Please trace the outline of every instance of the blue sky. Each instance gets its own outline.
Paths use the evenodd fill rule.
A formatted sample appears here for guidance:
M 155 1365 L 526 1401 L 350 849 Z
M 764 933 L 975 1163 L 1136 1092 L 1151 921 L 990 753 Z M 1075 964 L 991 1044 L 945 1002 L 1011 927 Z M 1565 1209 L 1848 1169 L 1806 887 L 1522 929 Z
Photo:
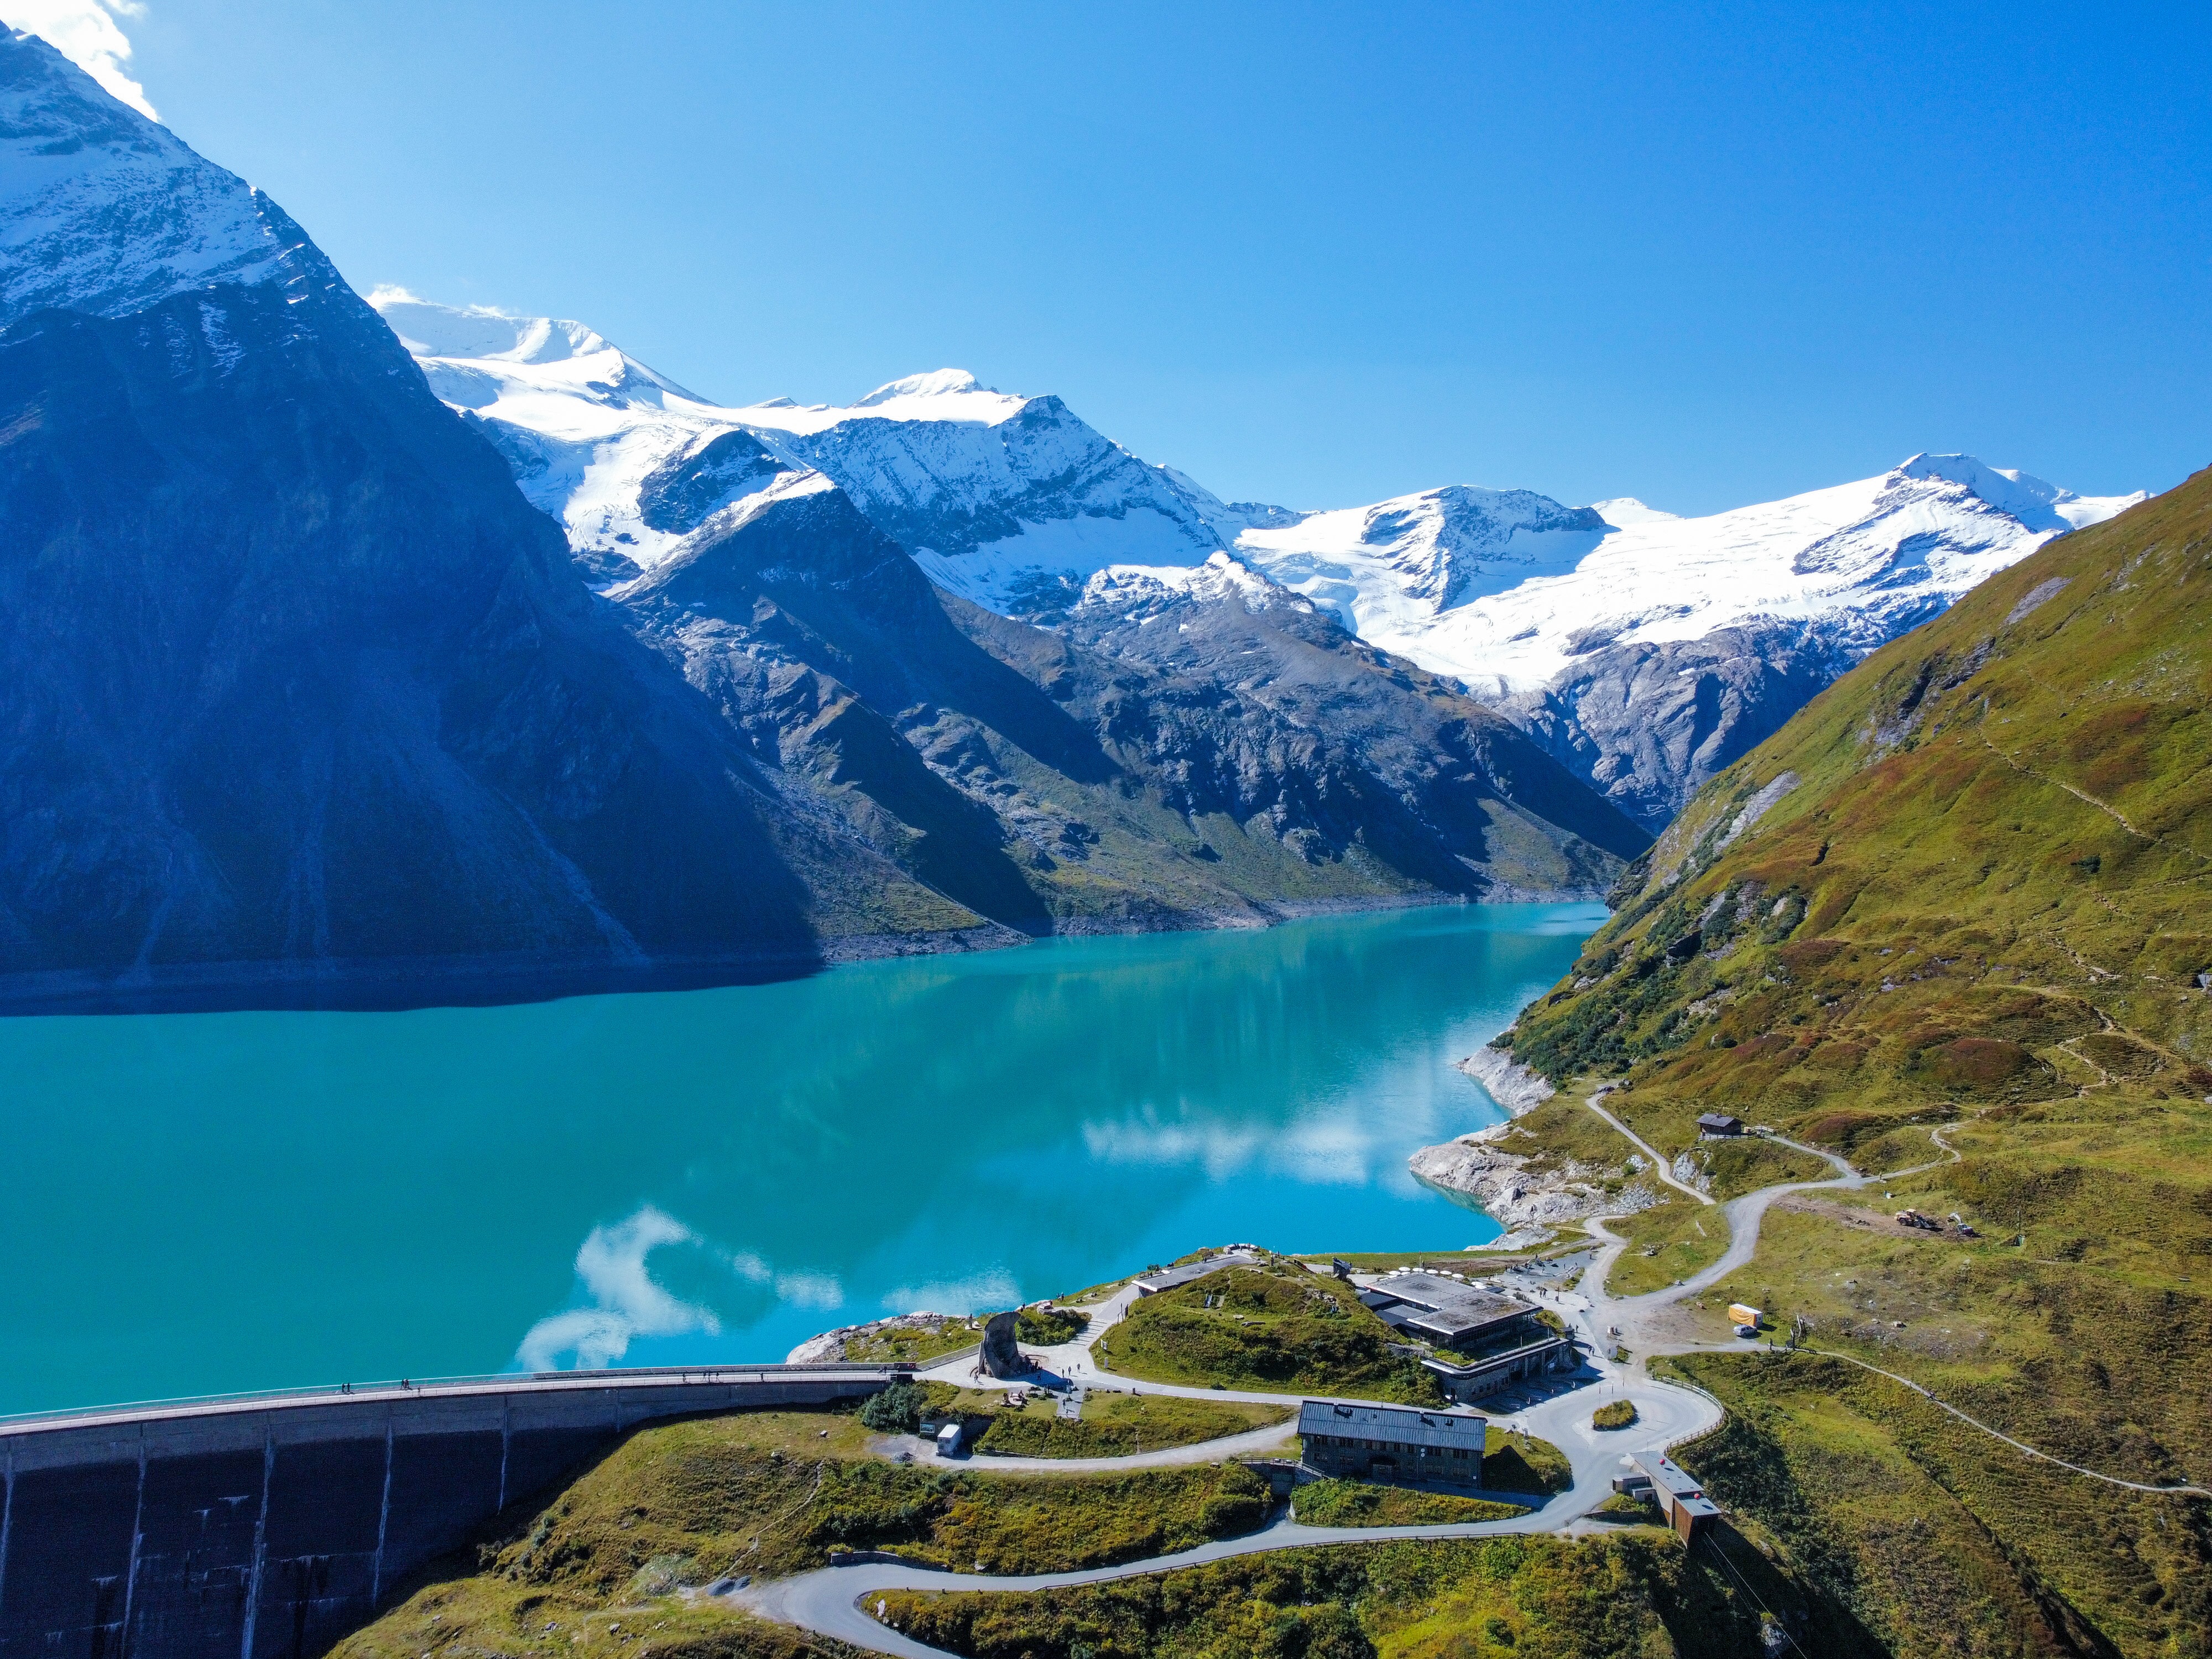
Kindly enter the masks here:
M 2212 15 L 2200 6 L 1602 7 L 624 3 L 143 0 L 129 68 L 175 131 L 290 209 L 359 287 L 398 282 L 428 297 L 576 317 L 706 396 L 846 402 L 893 376 L 953 363 L 1007 391 L 1049 392 L 1147 459 L 1171 461 L 1224 495 L 1306 506 L 1351 504 L 1453 481 L 1537 489 L 1574 503 L 1622 493 L 1698 513 L 1871 474 L 1921 448 L 1960 449 L 2096 494 L 2169 486 L 2211 458 Z

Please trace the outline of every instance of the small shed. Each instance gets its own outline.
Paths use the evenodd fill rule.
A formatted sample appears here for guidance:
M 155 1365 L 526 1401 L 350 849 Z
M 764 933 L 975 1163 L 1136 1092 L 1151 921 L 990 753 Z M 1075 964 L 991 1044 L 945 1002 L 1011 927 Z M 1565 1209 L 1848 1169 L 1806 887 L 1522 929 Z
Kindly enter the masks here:
M 1660 1452 L 1637 1454 L 1633 1461 L 1636 1470 L 1649 1482 L 1654 1499 L 1671 1526 L 1688 1546 L 1711 1529 L 1723 1512 L 1705 1493 L 1697 1480 Z
M 1745 1133 L 1742 1121 L 1735 1116 L 1718 1113 L 1707 1113 L 1700 1115 L 1697 1122 L 1702 1137 L 1735 1137 Z

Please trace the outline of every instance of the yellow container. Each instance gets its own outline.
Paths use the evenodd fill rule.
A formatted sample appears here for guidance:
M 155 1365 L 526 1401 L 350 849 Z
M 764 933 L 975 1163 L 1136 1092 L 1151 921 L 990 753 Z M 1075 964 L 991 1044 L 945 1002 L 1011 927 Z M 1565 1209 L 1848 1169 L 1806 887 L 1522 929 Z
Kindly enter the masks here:
M 1756 1328 L 1763 1324 L 1765 1316 L 1761 1310 L 1741 1304 L 1732 1304 L 1728 1310 L 1731 1322 L 1736 1325 L 1747 1325 Z

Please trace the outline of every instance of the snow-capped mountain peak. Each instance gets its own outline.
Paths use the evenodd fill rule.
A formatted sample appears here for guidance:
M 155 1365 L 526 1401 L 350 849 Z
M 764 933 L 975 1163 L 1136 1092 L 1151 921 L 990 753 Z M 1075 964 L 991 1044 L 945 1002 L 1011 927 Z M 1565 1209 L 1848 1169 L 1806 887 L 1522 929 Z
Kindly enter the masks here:
M 1621 496 L 1592 503 L 1590 507 L 1610 525 L 1623 528 L 1643 524 L 1675 520 L 1680 515 L 1651 507 L 1633 496 Z
M 1194 566 L 1118 566 L 1094 574 L 1086 581 L 1075 607 L 1079 611 L 1099 611 L 1122 614 L 1128 621 L 1142 621 L 1156 617 L 1179 599 L 1206 603 L 1237 602 L 1251 611 L 1263 611 L 1280 603 L 1307 604 L 1223 550 Z
M 48 307 L 112 317 L 142 309 L 175 292 L 224 283 L 253 285 L 301 279 L 290 258 L 305 239 L 242 179 L 201 157 L 167 131 L 123 104 L 44 40 L 27 32 L 0 30 L 0 325 Z
M 1079 420 L 1057 397 L 1002 394 L 955 368 L 893 380 L 851 406 L 775 402 L 730 410 L 687 394 L 580 325 L 434 307 L 410 297 L 385 307 L 441 398 L 474 415 L 507 453 L 526 495 L 564 521 L 579 558 L 613 582 L 669 560 L 706 520 L 828 478 L 940 586 L 1003 614 L 1155 627 L 1214 605 L 1312 605 L 1366 641 L 1451 678 L 1527 723 L 1561 760 L 1650 823 L 1662 823 L 1680 799 L 1854 659 L 1939 611 L 1960 593 L 2064 531 L 2111 516 L 2142 497 L 2089 498 L 1964 455 L 1918 454 L 1878 477 L 1702 517 L 1681 518 L 1622 495 L 1577 508 L 1533 491 L 1453 485 L 1349 508 L 1308 512 L 1223 500 L 1172 467 L 1145 464 Z
M 1115 563 L 1200 562 L 1225 543 L 1182 489 L 1077 419 L 1057 398 L 1010 395 L 982 386 L 968 371 L 948 368 L 890 381 L 851 406 L 798 404 L 786 398 L 734 409 L 708 403 L 638 362 L 580 324 L 437 306 L 399 289 L 380 289 L 371 296 L 443 400 L 476 416 L 507 456 L 526 496 L 564 523 L 579 556 L 609 579 L 623 580 L 671 555 L 684 531 L 665 528 L 645 501 L 714 496 L 703 473 L 668 485 L 668 469 L 697 465 L 750 484 L 760 469 L 757 458 L 713 446 L 722 434 L 742 432 L 784 471 L 818 470 L 836 481 L 878 527 L 906 547 L 941 585 L 998 610 L 1030 609 L 1071 599 L 1087 574 Z
M 981 387 L 975 376 L 968 371 L 950 367 L 934 371 L 907 376 L 883 385 L 851 405 L 855 409 L 877 407 L 897 399 L 953 395 L 978 391 L 995 393 L 995 389 Z
M 541 364 L 599 354 L 611 349 L 608 342 L 585 325 L 569 320 L 519 316 L 483 305 L 456 308 L 423 301 L 402 287 L 379 286 L 368 297 L 410 351 L 417 357 L 442 357 Z
M 1919 454 L 1878 477 L 1696 519 L 1656 516 L 1608 529 L 1571 569 L 1546 574 L 1429 617 L 1405 606 L 1361 628 L 1371 640 L 1465 680 L 1480 696 L 1528 693 L 1553 680 L 1571 660 L 1607 646 L 1683 641 L 1753 620 L 1811 624 L 1844 651 L 1866 651 L 1945 607 L 1953 598 L 2068 529 L 2106 519 L 2143 497 L 2087 498 L 1967 457 Z
M 1942 480 L 1960 485 L 1984 502 L 2034 530 L 2058 532 L 2101 521 L 2125 506 L 2145 498 L 2142 491 L 2126 497 L 2087 498 L 2018 470 L 1990 467 L 1967 455 L 1923 453 L 1911 458 L 1896 469 L 1896 475 L 1906 479 Z
M 1249 528 L 1237 538 L 1237 548 L 1273 579 L 1332 611 L 1352 630 L 1407 629 L 1483 595 L 1507 590 L 1534 575 L 1570 570 L 1595 547 L 1612 527 L 1592 508 L 1570 508 L 1534 492 L 1453 485 L 1359 507 L 1306 514 L 1287 526 Z

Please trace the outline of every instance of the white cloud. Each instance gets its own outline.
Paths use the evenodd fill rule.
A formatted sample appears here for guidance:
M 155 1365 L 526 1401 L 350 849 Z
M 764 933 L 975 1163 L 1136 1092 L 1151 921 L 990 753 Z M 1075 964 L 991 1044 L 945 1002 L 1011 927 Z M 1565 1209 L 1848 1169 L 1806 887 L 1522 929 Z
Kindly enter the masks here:
M 1255 1165 L 1313 1184 L 1364 1185 L 1378 1157 L 1378 1140 L 1370 1128 L 1348 1114 L 1318 1114 L 1273 1128 L 1218 1122 L 1162 1123 L 1149 1115 L 1084 1123 L 1081 1131 L 1087 1152 L 1100 1162 L 1141 1165 L 1199 1164 L 1211 1180 L 1222 1180 Z
M 778 1272 L 753 1251 L 739 1251 L 729 1257 L 730 1267 L 742 1279 L 755 1285 L 771 1285 L 779 1299 L 802 1307 L 832 1310 L 843 1304 L 844 1294 L 841 1280 L 834 1274 L 812 1271 Z
M 606 1367 L 623 1358 L 633 1337 L 678 1335 L 696 1332 L 719 1335 L 721 1324 L 713 1310 L 679 1300 L 652 1279 L 647 1258 L 658 1247 L 696 1242 L 690 1229 L 648 1204 L 621 1223 L 593 1228 L 576 1255 L 575 1271 L 596 1305 L 551 1316 L 533 1326 L 518 1347 L 517 1362 L 527 1371 L 557 1369 L 565 1355 L 583 1370 Z
M 9 0 L 5 20 L 15 27 L 39 35 L 82 68 L 112 95 L 153 119 L 160 119 L 140 83 L 123 72 L 133 50 L 117 19 L 143 17 L 145 8 L 135 0 Z

